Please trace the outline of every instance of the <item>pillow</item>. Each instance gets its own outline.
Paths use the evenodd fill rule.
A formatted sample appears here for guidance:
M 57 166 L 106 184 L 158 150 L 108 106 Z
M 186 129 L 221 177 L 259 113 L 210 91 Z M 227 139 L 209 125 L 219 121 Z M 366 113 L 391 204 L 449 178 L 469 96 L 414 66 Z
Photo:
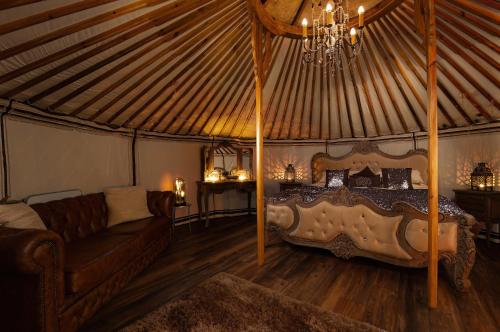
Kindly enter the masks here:
M 47 229 L 40 217 L 31 207 L 24 203 L 18 203 L 14 204 L 4 204 L 0 205 L 0 225 L 7 227 L 21 229 L 34 229 L 45 230 Z
M 381 185 L 381 181 L 380 176 L 376 174 L 367 166 L 361 171 L 349 177 L 349 187 L 380 187 Z
M 335 169 L 327 169 L 326 172 L 326 188 L 333 188 L 340 187 L 344 185 L 347 185 L 348 181 L 348 179 L 349 169 L 341 169 L 339 170 Z
M 413 185 L 413 186 L 418 185 L 425 185 L 425 181 L 424 181 L 422 176 L 419 170 L 413 169 L 412 168 L 411 175 L 411 181 Z
M 412 169 L 410 168 L 382 168 L 382 176 L 384 187 L 390 189 L 413 189 L 411 177 L 411 173 Z
M 132 186 L 130 187 L 126 187 L 108 188 L 104 190 L 106 202 L 108 209 L 108 223 L 107 228 L 121 223 L 147 218 L 153 216 L 149 210 L 147 204 L 147 194 L 144 188 L 137 186 Z

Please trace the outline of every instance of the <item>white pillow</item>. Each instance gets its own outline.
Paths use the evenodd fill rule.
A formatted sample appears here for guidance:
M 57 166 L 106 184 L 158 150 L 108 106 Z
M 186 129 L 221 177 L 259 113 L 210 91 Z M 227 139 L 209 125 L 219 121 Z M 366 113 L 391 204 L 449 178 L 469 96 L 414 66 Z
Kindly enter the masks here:
M 34 229 L 45 230 L 47 229 L 45 225 L 39 216 L 31 207 L 24 203 L 17 203 L 15 204 L 4 204 L 0 205 L 0 225 L 7 227 L 21 229 Z
M 129 187 L 124 187 L 108 188 L 104 190 L 108 212 L 108 223 L 107 227 L 111 227 L 118 224 L 130 221 L 133 221 L 146 218 L 153 216 L 152 215 L 147 206 L 147 194 L 144 188 L 136 186 Z
M 411 175 L 411 179 L 413 186 L 416 185 L 425 185 L 425 181 L 424 181 L 422 176 L 419 170 L 413 169 L 412 168 Z

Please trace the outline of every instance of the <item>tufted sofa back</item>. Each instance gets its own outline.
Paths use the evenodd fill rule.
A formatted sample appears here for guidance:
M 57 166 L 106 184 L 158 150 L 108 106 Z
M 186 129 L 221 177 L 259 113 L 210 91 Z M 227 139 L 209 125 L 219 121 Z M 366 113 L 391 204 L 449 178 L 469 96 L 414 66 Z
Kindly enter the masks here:
M 40 216 L 47 228 L 57 233 L 67 242 L 69 242 L 84 238 L 105 228 L 107 224 L 107 209 L 104 193 L 98 193 L 92 194 L 37 204 L 31 206 Z

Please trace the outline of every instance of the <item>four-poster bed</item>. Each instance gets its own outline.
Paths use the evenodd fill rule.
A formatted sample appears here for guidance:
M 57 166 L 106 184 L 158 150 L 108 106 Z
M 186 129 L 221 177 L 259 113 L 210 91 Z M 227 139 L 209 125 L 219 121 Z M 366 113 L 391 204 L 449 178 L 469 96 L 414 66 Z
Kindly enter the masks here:
M 436 49 L 435 1 L 427 0 L 417 0 L 415 4 L 417 30 L 424 35 L 424 44 L 426 49 L 427 71 L 427 112 L 428 152 L 428 212 L 427 216 L 428 226 L 428 253 L 427 257 L 428 279 L 428 305 L 432 308 L 437 307 L 438 250 L 438 138 Z M 263 119 L 261 111 L 262 105 L 262 89 L 266 79 L 266 75 L 272 54 L 270 34 L 279 35 L 295 38 L 301 38 L 301 28 L 279 21 L 267 12 L 260 0 L 248 0 L 252 24 L 252 45 L 254 66 L 256 105 L 256 148 L 257 156 L 256 160 L 257 176 L 257 241 L 258 265 L 264 265 L 264 194 L 263 159 Z M 399 1 L 387 1 L 381 3 L 367 12 L 365 22 L 369 23 L 399 3 Z M 303 32 L 306 39 L 311 33 L 311 29 Z M 348 24 L 348 28 L 355 26 L 356 22 L 352 21 Z M 263 48 L 264 35 L 267 43 Z

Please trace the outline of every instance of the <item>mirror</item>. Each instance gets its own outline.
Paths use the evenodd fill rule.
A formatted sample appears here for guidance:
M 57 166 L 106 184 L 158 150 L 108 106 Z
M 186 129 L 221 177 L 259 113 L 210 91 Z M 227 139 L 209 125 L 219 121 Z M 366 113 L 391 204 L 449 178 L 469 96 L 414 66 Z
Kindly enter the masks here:
M 209 181 L 232 180 L 250 180 L 253 176 L 253 149 L 244 147 L 236 147 L 228 143 L 221 143 L 215 146 L 206 146 L 202 148 L 202 171 L 201 178 L 205 180 L 209 179 Z

